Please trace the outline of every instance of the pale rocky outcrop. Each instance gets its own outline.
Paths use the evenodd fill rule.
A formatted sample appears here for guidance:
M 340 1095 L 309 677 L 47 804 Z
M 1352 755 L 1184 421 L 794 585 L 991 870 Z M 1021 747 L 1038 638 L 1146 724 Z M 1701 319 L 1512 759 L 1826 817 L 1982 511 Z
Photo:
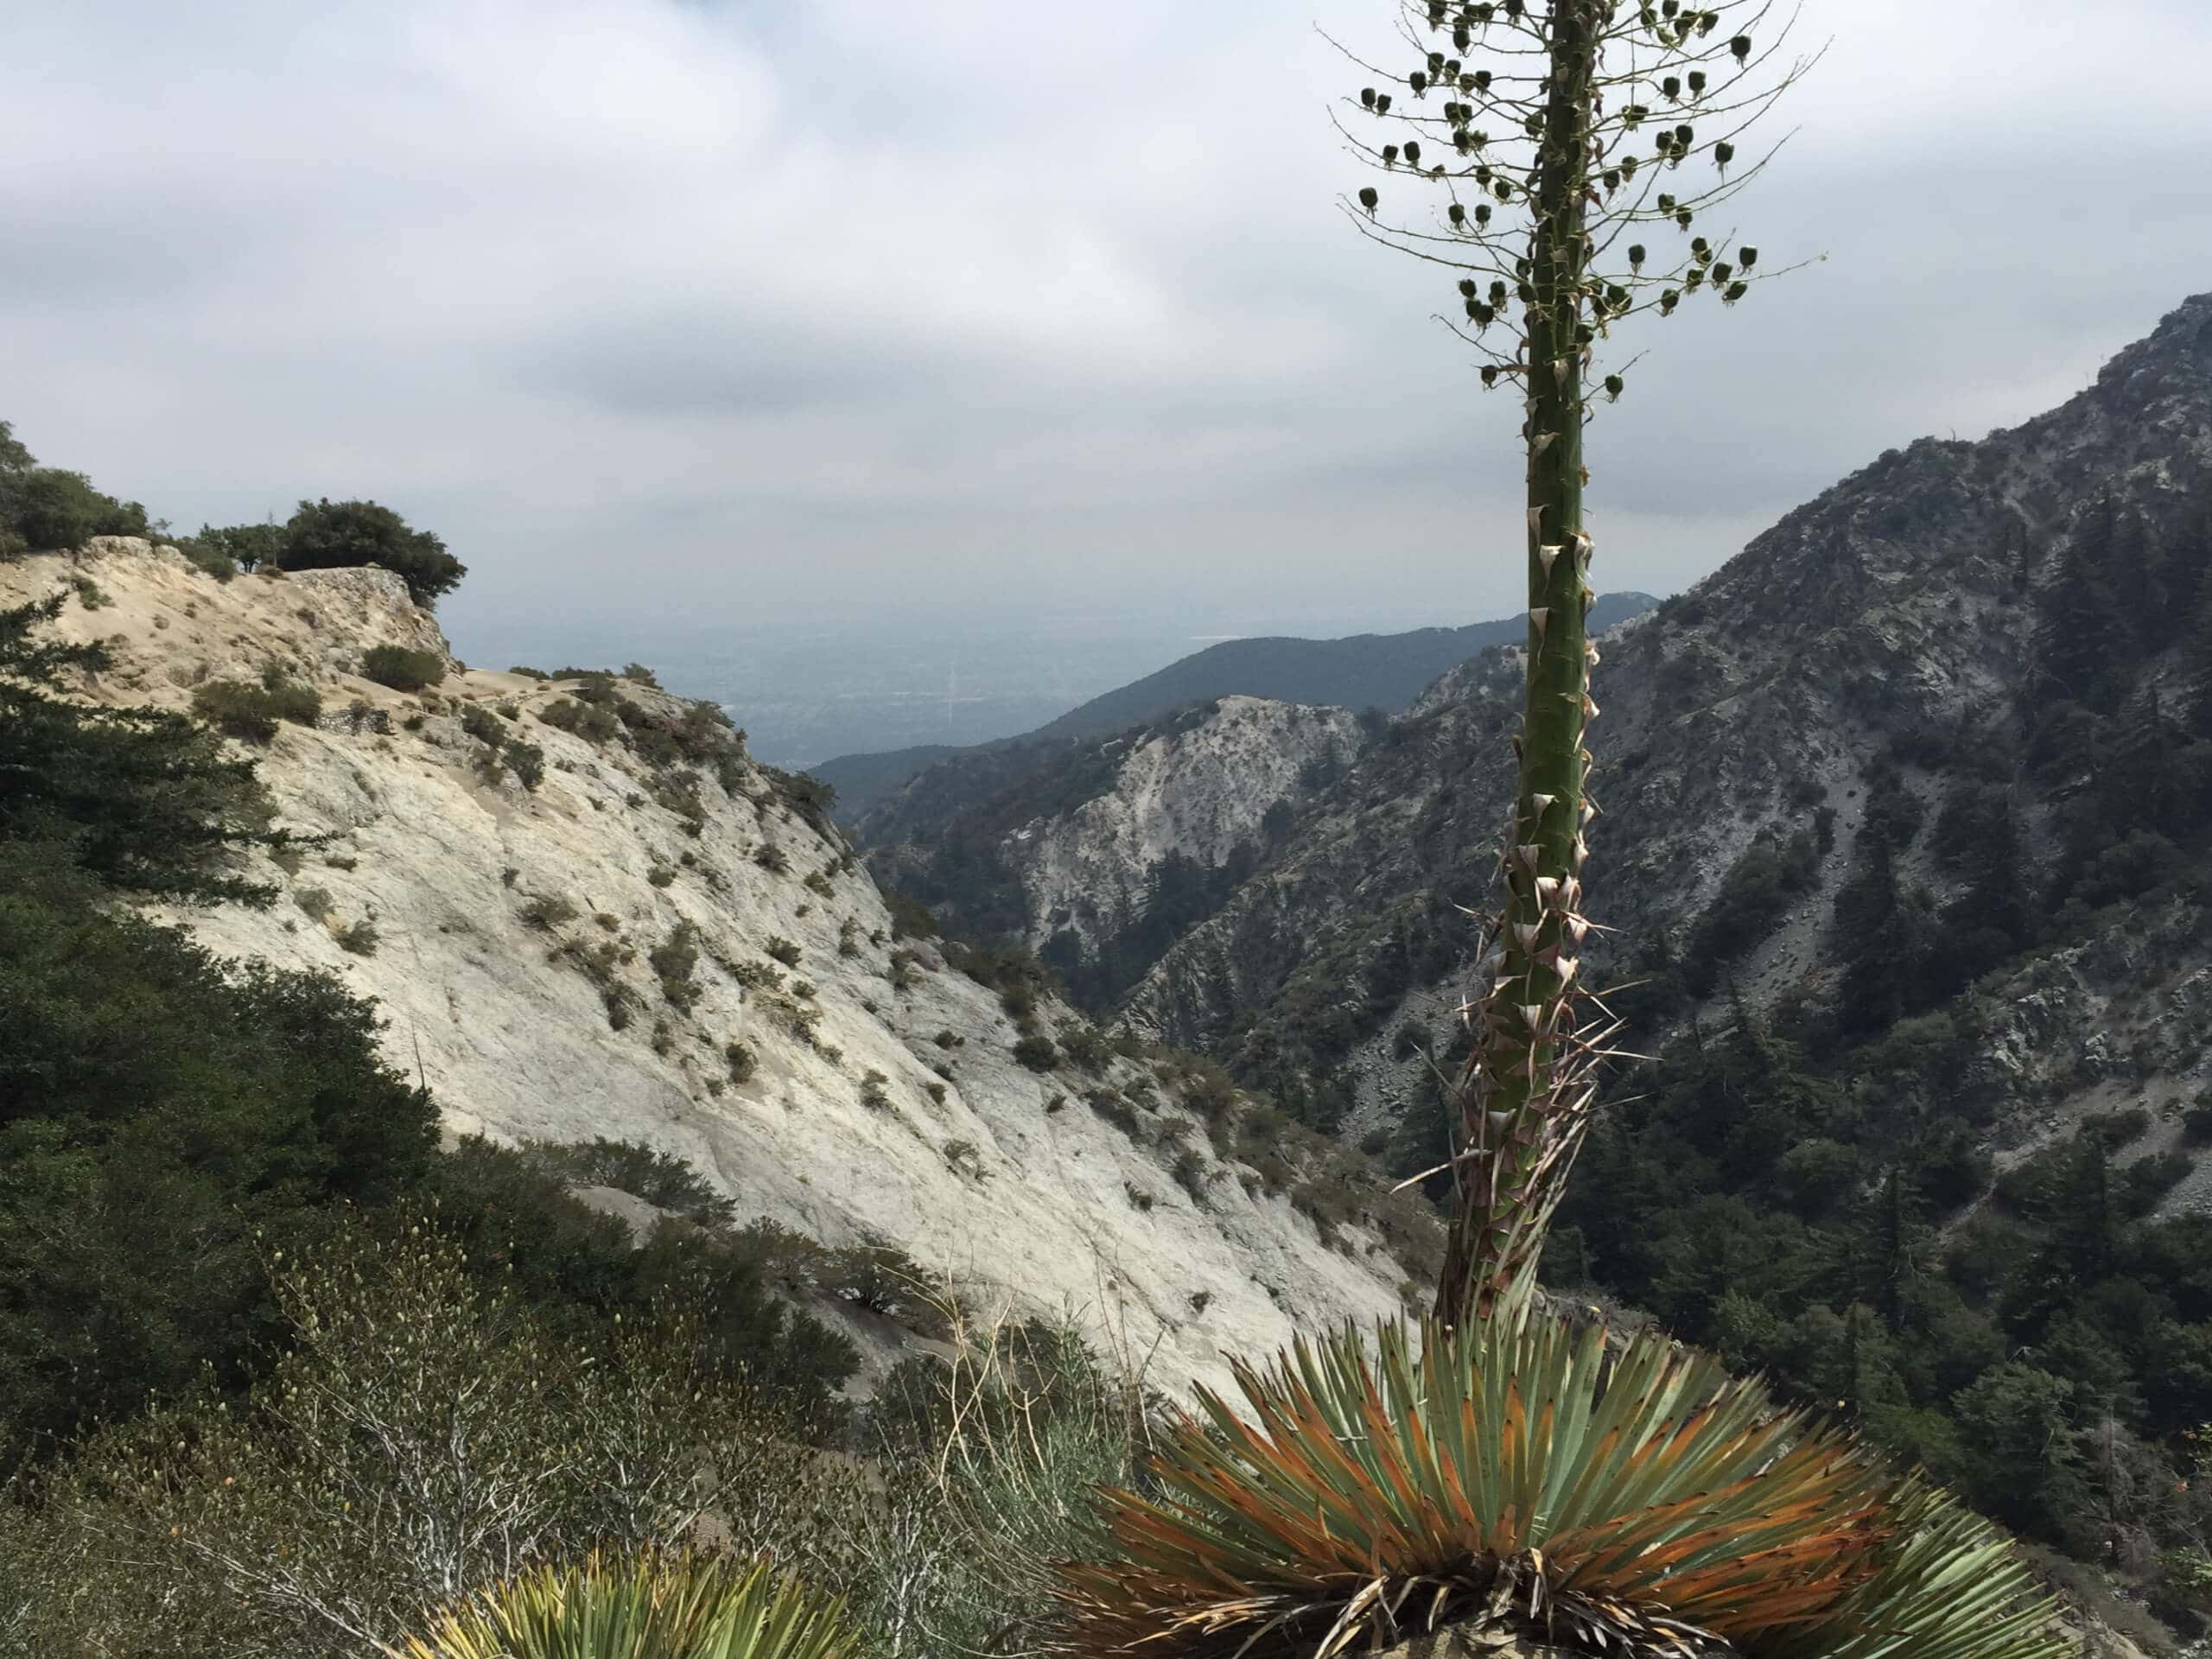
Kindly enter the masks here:
M 328 971 L 380 1006 L 391 1060 L 429 1085 L 454 1129 L 502 1138 L 613 1136 L 646 1142 L 690 1160 L 736 1198 L 742 1217 L 769 1217 L 831 1245 L 881 1237 L 962 1285 L 1042 1313 L 1073 1309 L 1167 1385 L 1226 1376 L 1220 1355 L 1270 1349 L 1298 1325 L 1381 1315 L 1398 1306 L 1402 1269 L 1357 1225 L 1332 1249 L 1291 1205 L 1225 1169 L 1164 1084 L 1133 1139 L 1083 1103 L 1085 1089 L 1154 1078 L 1150 1062 L 1116 1057 L 1107 1077 L 1025 1070 L 996 994 L 948 967 L 931 944 L 893 939 L 883 897 L 838 836 L 749 760 L 700 779 L 696 835 L 632 753 L 555 730 L 537 717 L 563 690 L 506 671 L 457 671 L 425 702 L 365 681 L 354 672 L 365 648 L 385 641 L 446 653 L 437 626 L 388 573 L 355 569 L 215 582 L 168 548 L 102 540 L 78 556 L 44 556 L 0 568 L 0 605 L 91 582 L 98 607 L 73 596 L 59 626 L 69 638 L 111 639 L 118 665 L 83 692 L 102 701 L 181 707 L 208 677 L 252 678 L 271 663 L 320 690 L 325 715 L 316 729 L 288 725 L 257 759 L 282 824 L 331 838 L 289 874 L 256 855 L 254 873 L 283 889 L 273 907 L 184 912 L 174 916 L 218 953 Z M 459 708 L 514 710 L 505 729 L 543 747 L 548 770 L 537 791 L 483 776 Z M 669 1003 L 646 958 L 682 923 L 696 928 L 698 1000 L 687 1012 Z M 626 1029 L 613 1030 L 598 986 L 575 962 L 604 945 L 618 953 L 607 970 L 636 1009 Z M 573 917 L 533 927 L 524 911 L 538 897 L 572 905 Z M 374 953 L 350 954 L 338 932 L 372 919 Z M 623 695 L 672 715 L 677 700 L 626 682 Z M 752 1050 L 750 1078 L 731 1081 L 730 1043 Z M 768 959 L 776 939 L 798 947 L 796 968 Z

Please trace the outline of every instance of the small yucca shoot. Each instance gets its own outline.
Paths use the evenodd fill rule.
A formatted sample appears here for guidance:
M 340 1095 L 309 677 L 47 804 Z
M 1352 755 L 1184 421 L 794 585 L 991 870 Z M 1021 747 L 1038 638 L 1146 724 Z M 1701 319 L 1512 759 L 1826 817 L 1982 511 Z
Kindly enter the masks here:
M 535 1567 L 430 1617 L 426 1633 L 409 1637 L 402 1649 L 383 1649 L 389 1659 L 846 1659 L 855 1649 L 839 1605 L 817 1602 L 763 1561 L 751 1564 L 645 1554 L 626 1561 L 608 1561 L 595 1553 L 578 1565 Z

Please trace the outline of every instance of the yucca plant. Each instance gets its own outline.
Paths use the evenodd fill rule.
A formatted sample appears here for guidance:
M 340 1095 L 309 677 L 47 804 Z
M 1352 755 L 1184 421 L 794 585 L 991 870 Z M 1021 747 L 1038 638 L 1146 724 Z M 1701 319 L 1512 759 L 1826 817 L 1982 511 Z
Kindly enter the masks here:
M 853 1650 L 839 1605 L 816 1602 L 793 1580 L 775 1573 L 766 1560 L 751 1564 L 647 1553 L 617 1562 L 595 1554 L 575 1565 L 541 1564 L 432 1616 L 427 1633 L 410 1637 L 402 1649 L 384 1649 L 390 1659 L 842 1659 Z
M 1625 365 L 1606 372 L 1598 361 L 1635 317 L 1669 315 L 1700 290 L 1731 306 L 1777 271 L 1716 218 L 1765 163 L 1762 155 L 1736 166 L 1738 143 L 1807 66 L 1781 55 L 1789 24 L 1767 0 L 1393 0 L 1400 70 L 1353 58 L 1369 84 L 1345 102 L 1338 126 L 1349 149 L 1378 176 L 1343 207 L 1362 234 L 1453 274 L 1459 298 L 1446 323 L 1474 358 L 1482 386 L 1514 388 L 1524 410 L 1526 664 L 1513 804 L 1500 843 L 1500 897 L 1481 956 L 1452 1169 L 1459 1197 L 1434 1311 L 1447 1323 L 1484 1310 L 1507 1286 L 1530 1273 L 1596 1095 L 1596 1064 L 1617 1028 L 1601 1007 L 1592 1014 L 1580 968 L 1588 934 L 1585 831 L 1597 810 L 1587 795 L 1593 648 L 1586 634 L 1594 542 L 1586 518 L 1586 428 L 1627 388 Z
M 1592 1654 L 1765 1656 L 1797 1659 L 2055 1659 L 2062 1651 L 2024 1567 L 1997 1532 L 1913 1477 L 1897 1474 L 1844 1432 L 1775 1405 L 1760 1382 L 1730 1377 L 1714 1360 L 1649 1333 L 1621 1338 L 1523 1300 L 1454 1327 L 1385 1325 L 1370 1348 L 1351 1329 L 1236 1374 L 1243 1409 L 1202 1390 L 1199 1411 L 1175 1421 L 1153 1467 L 1157 1494 L 1108 1493 L 1110 1557 L 1062 1569 L 1065 1653 L 1173 1654 L 1185 1659 L 1294 1654 L 1321 1659 L 1468 1623 Z

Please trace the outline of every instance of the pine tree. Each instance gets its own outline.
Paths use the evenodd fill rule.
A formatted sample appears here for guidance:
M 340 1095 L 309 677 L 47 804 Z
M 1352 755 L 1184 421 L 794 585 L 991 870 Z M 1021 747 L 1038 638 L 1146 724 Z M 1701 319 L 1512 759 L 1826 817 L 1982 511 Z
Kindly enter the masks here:
M 2113 688 L 2126 685 L 2131 655 L 2131 632 L 2121 609 L 2112 563 L 2114 550 L 2127 539 L 2113 497 L 2106 493 L 2080 517 L 2060 556 L 2053 580 L 2037 596 L 2038 620 L 2035 638 L 2039 678 L 2046 683 L 2045 698 L 2068 700 L 2102 712 L 2112 712 L 2116 702 Z
M 2189 730 L 2198 738 L 2212 739 L 2212 581 L 2208 581 L 2190 629 L 2183 643 L 2181 673 L 2184 715 Z

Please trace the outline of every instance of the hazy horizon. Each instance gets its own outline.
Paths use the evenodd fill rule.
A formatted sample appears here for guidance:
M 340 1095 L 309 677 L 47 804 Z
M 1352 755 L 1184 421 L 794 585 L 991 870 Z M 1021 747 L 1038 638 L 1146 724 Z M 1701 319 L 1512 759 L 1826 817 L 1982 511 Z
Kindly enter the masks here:
M 1015 625 L 950 614 L 887 623 L 855 615 L 802 629 L 702 624 L 622 624 L 589 618 L 504 628 L 490 619 L 457 627 L 441 613 L 458 656 L 477 667 L 619 667 L 631 660 L 645 664 L 671 690 L 720 702 L 747 732 L 758 758 L 785 767 L 806 767 L 843 754 L 931 744 L 969 745 L 1027 732 L 1098 696 L 1224 640 L 1270 636 L 1328 638 L 1459 626 L 1495 617 L 1416 618 L 1393 610 L 1312 617 L 1254 607 L 1250 626 L 1208 632 L 1209 618 L 1155 622 L 1134 611 L 1067 612 Z

